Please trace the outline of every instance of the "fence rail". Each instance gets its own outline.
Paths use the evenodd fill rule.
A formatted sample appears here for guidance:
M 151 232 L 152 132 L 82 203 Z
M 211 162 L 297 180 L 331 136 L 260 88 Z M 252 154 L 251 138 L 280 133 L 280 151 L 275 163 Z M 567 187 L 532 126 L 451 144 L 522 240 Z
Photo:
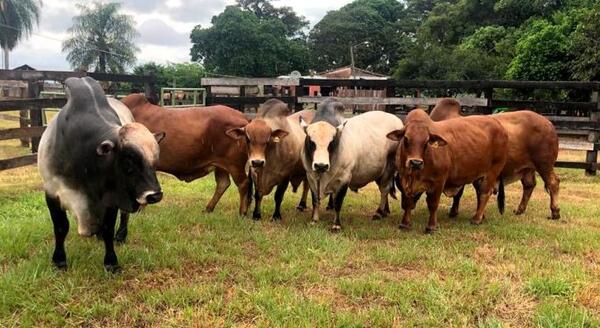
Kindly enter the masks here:
M 84 72 L 46 71 L 24 71 L 0 70 L 0 80 L 18 80 L 27 82 L 27 99 L 0 99 L 0 112 L 17 111 L 28 113 L 29 118 L 20 117 L 11 120 L 20 122 L 21 127 L 0 130 L 0 140 L 16 139 L 31 140 L 31 150 L 33 154 L 7 159 L 0 159 L 0 171 L 33 164 L 37 161 L 37 151 L 40 138 L 45 128 L 43 124 L 43 109 L 64 107 L 67 98 L 40 98 L 43 88 L 43 81 L 49 80 L 61 82 L 71 77 L 81 77 L 88 76 L 100 81 L 123 82 L 131 82 L 143 84 L 146 96 L 155 98 L 155 91 L 154 84 L 156 79 L 152 76 L 139 76 L 133 75 Z M 9 116 L 2 114 L 2 119 Z
M 599 102 L 600 82 L 543 81 L 432 81 L 344 79 L 284 78 L 204 78 L 201 83 L 207 88 L 206 104 L 220 104 L 243 109 L 247 106 L 256 106 L 272 98 L 277 98 L 300 110 L 306 104 L 315 104 L 321 102 L 325 97 L 310 97 L 306 93 L 308 86 L 318 86 L 330 88 L 368 88 L 385 90 L 385 98 L 366 97 L 338 98 L 343 103 L 349 105 L 384 105 L 386 110 L 401 115 L 406 113 L 397 109 L 415 106 L 433 106 L 440 98 L 420 97 L 422 90 L 466 90 L 479 96 L 458 98 L 462 105 L 471 109 L 469 114 L 487 114 L 500 107 L 509 107 L 518 109 L 529 108 L 547 116 L 556 127 L 561 136 L 569 136 L 569 138 L 561 138 L 561 145 L 567 148 L 587 151 L 585 162 L 570 162 L 560 161 L 556 163 L 557 167 L 585 169 L 588 174 L 595 174 L 598 168 L 597 155 L 600 148 L 600 106 Z M 101 81 L 126 82 L 142 83 L 147 96 L 155 99 L 154 77 L 117 74 L 107 74 L 82 72 L 28 71 L 16 71 L 0 70 L 0 80 L 20 80 L 28 83 L 28 99 L 0 100 L 0 112 L 21 110 L 29 113 L 29 118 L 20 117 L 21 128 L 0 130 L 0 140 L 22 138 L 31 138 L 32 153 L 37 152 L 39 138 L 44 130 L 42 116 L 43 108 L 55 108 L 64 106 L 66 98 L 43 99 L 39 97 L 43 87 L 42 80 L 53 80 L 63 82 L 66 78 L 88 76 Z M 577 102 L 570 101 L 562 102 L 558 101 L 494 99 L 495 89 L 533 90 L 537 89 L 556 90 L 575 90 L 591 93 L 590 100 Z M 293 90 L 292 94 L 278 97 L 264 96 L 245 96 L 245 87 L 258 85 L 275 85 Z M 35 163 L 35 154 L 9 159 L 0 159 L 0 170 L 3 170 Z M 216 91 L 220 86 L 239 87 L 240 96 L 216 96 L 210 92 L 212 86 Z

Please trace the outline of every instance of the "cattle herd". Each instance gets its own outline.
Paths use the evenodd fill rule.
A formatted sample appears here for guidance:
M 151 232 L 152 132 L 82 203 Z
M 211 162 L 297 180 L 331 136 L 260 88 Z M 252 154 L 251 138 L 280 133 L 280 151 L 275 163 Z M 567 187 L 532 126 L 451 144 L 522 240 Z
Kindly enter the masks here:
M 68 101 L 43 134 L 39 147 L 38 162 L 55 235 L 54 266 L 65 269 L 67 265 L 64 243 L 69 227 L 66 210 L 74 214 L 80 235 L 101 237 L 105 245 L 104 267 L 112 273 L 119 270 L 114 241 L 125 242 L 129 215 L 146 205 L 159 202 L 164 196 L 156 176 L 156 170 L 171 174 L 182 180 L 189 182 L 214 172 L 217 187 L 205 210 L 212 212 L 232 179 L 239 190 L 239 215 L 245 216 L 254 198 L 253 219 L 261 219 L 261 199 L 275 188 L 273 220 L 282 220 L 281 204 L 288 185 L 295 191 L 302 186 L 302 197 L 296 209 L 302 211 L 307 208 L 307 195 L 311 193 L 313 223 L 318 221 L 321 200 L 329 198 L 327 208 L 336 211 L 332 232 L 341 230 L 341 208 L 348 189 L 355 192 L 373 181 L 378 185 L 380 200 L 372 219 L 380 219 L 390 214 L 389 197 L 395 198 L 400 190 L 403 213 L 400 229 L 411 228 L 411 212 L 422 194 L 426 195 L 429 219 L 425 232 L 432 233 L 437 227 L 436 213 L 442 193 L 454 199 L 449 215 L 456 216 L 465 184 L 472 184 L 476 190 L 477 208 L 471 223 L 480 224 L 484 218 L 486 205 L 493 193 L 497 195 L 499 211 L 504 212 L 504 185 L 519 179 L 523 186 L 522 199 L 514 213 L 518 215 L 524 212 L 536 183 L 536 171 L 540 175 L 550 196 L 551 219 L 560 219 L 558 203 L 559 180 L 553 169 L 558 153 L 558 138 L 554 127 L 546 118 L 531 111 L 519 111 L 486 116 L 461 116 L 459 103 L 452 99 L 442 99 L 429 114 L 420 109 L 411 110 L 404 121 L 392 114 L 375 110 L 346 119 L 343 104 L 331 98 L 320 103 L 316 111 L 308 110 L 292 113 L 284 102 L 273 99 L 265 102 L 251 121 L 242 113 L 226 106 L 212 106 L 200 108 L 166 109 L 151 103 L 141 94 L 132 94 L 120 101 L 106 97 L 98 82 L 87 77 L 68 79 L 65 83 Z M 121 214 L 119 229 L 114 233 L 119 210 Z

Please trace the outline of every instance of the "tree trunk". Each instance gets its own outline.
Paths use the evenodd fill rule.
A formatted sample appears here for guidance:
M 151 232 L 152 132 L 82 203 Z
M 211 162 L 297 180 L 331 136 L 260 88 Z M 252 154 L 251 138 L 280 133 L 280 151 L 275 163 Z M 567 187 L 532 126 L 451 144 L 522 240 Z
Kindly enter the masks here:
M 4 59 L 4 69 L 9 69 L 9 50 L 7 46 L 5 46 L 3 47 Z

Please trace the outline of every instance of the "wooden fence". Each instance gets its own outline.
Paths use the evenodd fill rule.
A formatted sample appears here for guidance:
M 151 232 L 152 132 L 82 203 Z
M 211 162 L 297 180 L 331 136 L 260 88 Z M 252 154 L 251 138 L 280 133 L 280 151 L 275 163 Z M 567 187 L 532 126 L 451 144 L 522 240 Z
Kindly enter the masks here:
M 585 169 L 588 174 L 596 174 L 598 166 L 597 159 L 600 142 L 600 82 L 497 81 L 408 81 L 352 79 L 311 79 L 301 78 L 267 79 L 212 78 L 202 79 L 202 83 L 207 89 L 206 104 L 221 104 L 241 108 L 247 105 L 257 106 L 273 96 L 244 96 L 243 91 L 245 86 L 266 85 L 277 85 L 294 89 L 294 96 L 289 95 L 276 97 L 297 109 L 301 109 L 307 104 L 315 104 L 321 102 L 326 97 L 308 96 L 308 86 L 320 86 L 330 88 L 346 87 L 357 88 L 369 88 L 385 90 L 386 98 L 359 97 L 338 99 L 348 105 L 384 105 L 387 111 L 402 115 L 409 109 L 415 106 L 433 106 L 439 98 L 422 95 L 443 93 L 447 95 L 466 94 L 479 96 L 458 97 L 464 107 L 470 108 L 469 114 L 488 114 L 501 107 L 509 107 L 518 109 L 529 108 L 547 116 L 555 125 L 561 137 L 561 142 L 570 148 L 587 151 L 586 160 L 581 162 L 557 162 L 558 167 Z M 100 81 L 127 82 L 142 83 L 147 96 L 155 99 L 154 77 L 146 76 L 78 72 L 32 71 L 20 71 L 0 70 L 0 80 L 20 80 L 28 83 L 28 99 L 0 100 L 0 113 L 8 111 L 28 110 L 30 114 L 29 126 L 11 129 L 0 130 L 0 140 L 23 138 L 32 138 L 32 155 L 0 160 L 0 171 L 35 163 L 39 139 L 44 129 L 42 122 L 42 109 L 62 107 L 67 102 L 65 98 L 45 99 L 39 98 L 45 80 L 52 80 L 62 82 L 69 77 L 78 77 L 89 76 Z M 502 88 L 520 91 L 543 90 L 565 90 L 588 94 L 587 101 L 553 101 L 504 99 L 495 97 Z M 239 86 L 243 95 L 236 97 L 218 97 L 210 93 L 211 87 L 218 86 Z
M 309 78 L 263 79 L 211 78 L 202 80 L 202 85 L 208 89 L 207 103 L 228 105 L 240 109 L 247 105 L 257 105 L 272 97 L 218 97 L 210 94 L 210 86 L 240 86 L 242 91 L 245 86 L 273 84 L 295 88 L 295 96 L 276 97 L 293 106 L 298 110 L 304 108 L 305 104 L 316 104 L 328 97 L 309 96 L 307 91 L 309 86 L 318 86 L 333 89 L 342 87 L 351 88 L 368 88 L 385 90 L 386 98 L 364 97 L 336 98 L 347 105 L 386 105 L 386 110 L 401 116 L 415 106 L 433 106 L 440 98 L 423 96 L 423 94 L 440 94 L 451 95 L 468 94 L 472 96 L 458 98 L 463 106 L 469 108 L 468 114 L 491 114 L 497 108 L 530 109 L 544 115 L 554 123 L 561 138 L 561 147 L 566 149 L 583 150 L 587 152 L 586 160 L 581 162 L 558 161 L 556 167 L 585 169 L 587 174 L 596 174 L 598 168 L 597 157 L 600 146 L 600 105 L 599 100 L 600 82 L 550 81 L 503 81 L 499 80 L 463 81 L 437 81 L 346 79 L 333 79 Z M 576 92 L 589 95 L 587 101 L 570 101 L 522 100 L 497 98 L 503 89 L 530 93 L 535 90 L 545 90 L 553 92 L 562 91 Z
M 1 112 L 28 110 L 30 119 L 25 126 L 15 128 L 0 130 L 0 140 L 27 138 L 31 138 L 31 148 L 32 154 L 8 159 L 0 159 L 0 171 L 32 164 L 36 163 L 37 157 L 37 150 L 40 138 L 45 128 L 43 125 L 42 114 L 42 108 L 58 108 L 63 107 L 66 102 L 66 98 L 60 98 L 48 99 L 40 98 L 40 94 L 43 90 L 43 81 L 55 81 L 62 82 L 70 77 L 81 77 L 88 76 L 100 81 L 123 82 L 140 83 L 144 85 L 144 90 L 147 96 L 152 98 L 155 97 L 154 76 L 144 76 L 83 72 L 39 71 L 24 71 L 0 70 L 0 80 L 16 80 L 28 82 L 28 97 L 23 99 L 0 100 L 0 114 L 5 115 Z

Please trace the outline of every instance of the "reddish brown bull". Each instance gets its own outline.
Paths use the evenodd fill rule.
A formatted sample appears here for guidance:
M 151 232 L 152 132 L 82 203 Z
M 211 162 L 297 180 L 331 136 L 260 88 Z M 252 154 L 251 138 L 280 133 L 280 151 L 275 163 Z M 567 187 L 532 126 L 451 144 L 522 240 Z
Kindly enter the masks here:
M 226 106 L 212 106 L 197 108 L 173 109 L 166 109 L 148 102 L 145 96 L 141 94 L 133 94 L 125 97 L 122 101 L 131 111 L 136 121 L 142 123 L 151 131 L 163 131 L 167 133 L 167 137 L 160 143 L 160 158 L 157 170 L 172 174 L 181 180 L 189 182 L 207 175 L 214 170 L 217 187 L 212 198 L 206 207 L 206 211 L 212 212 L 225 190 L 230 186 L 229 173 L 238 187 L 240 198 L 239 214 L 246 215 L 249 203 L 250 183 L 245 168 L 247 157 L 244 141 L 233 140 L 225 135 L 225 131 L 245 126 L 249 122 L 242 113 Z
M 399 142 L 395 163 L 399 172 L 404 214 L 400 228 L 409 229 L 411 224 L 410 213 L 422 193 L 427 193 L 427 203 L 430 215 L 426 233 L 432 233 L 437 227 L 436 213 L 442 192 L 449 196 L 454 196 L 465 184 L 476 183 L 478 198 L 477 211 L 471 222 L 479 225 L 484 217 L 485 208 L 506 161 L 508 142 L 508 137 L 503 127 L 493 118 L 480 116 L 476 117 L 457 118 L 441 122 L 433 122 L 423 110 L 417 109 L 410 112 L 406 119 L 406 124 L 404 129 L 394 131 L 388 134 L 388 138 Z M 500 182 L 498 201 L 500 211 L 503 212 L 504 196 L 503 186 Z
M 261 201 L 264 196 L 269 194 L 276 185 L 275 200 L 275 208 L 272 219 L 281 220 L 280 208 L 283 197 L 288 185 L 291 184 L 294 191 L 304 182 L 302 197 L 297 209 L 302 210 L 306 209 L 306 199 L 308 191 L 305 171 L 302 163 L 301 152 L 306 136 L 304 131 L 300 124 L 300 118 L 306 121 L 311 122 L 314 115 L 313 111 L 305 110 L 291 115 L 287 104 L 277 99 L 270 99 L 261 106 L 256 116 L 249 124 L 242 128 L 237 128 L 227 131 L 227 135 L 234 139 L 245 140 L 247 144 L 248 159 L 253 179 L 256 184 L 256 203 L 253 215 L 254 219 L 261 219 Z
M 509 140 L 508 155 L 506 164 L 501 174 L 506 185 L 520 179 L 523 187 L 523 192 L 520 204 L 514 212 L 518 215 L 524 213 L 536 184 L 535 171 L 539 173 L 550 195 L 551 219 L 560 219 L 560 210 L 558 206 L 559 180 L 553 169 L 558 155 L 558 136 L 552 123 L 543 116 L 528 110 L 493 115 L 507 131 Z M 431 112 L 430 116 L 433 121 L 440 121 L 452 118 L 460 117 L 460 103 L 453 99 L 447 98 L 439 101 Z M 457 216 L 462 190 L 454 197 L 453 204 L 450 213 L 450 217 Z

